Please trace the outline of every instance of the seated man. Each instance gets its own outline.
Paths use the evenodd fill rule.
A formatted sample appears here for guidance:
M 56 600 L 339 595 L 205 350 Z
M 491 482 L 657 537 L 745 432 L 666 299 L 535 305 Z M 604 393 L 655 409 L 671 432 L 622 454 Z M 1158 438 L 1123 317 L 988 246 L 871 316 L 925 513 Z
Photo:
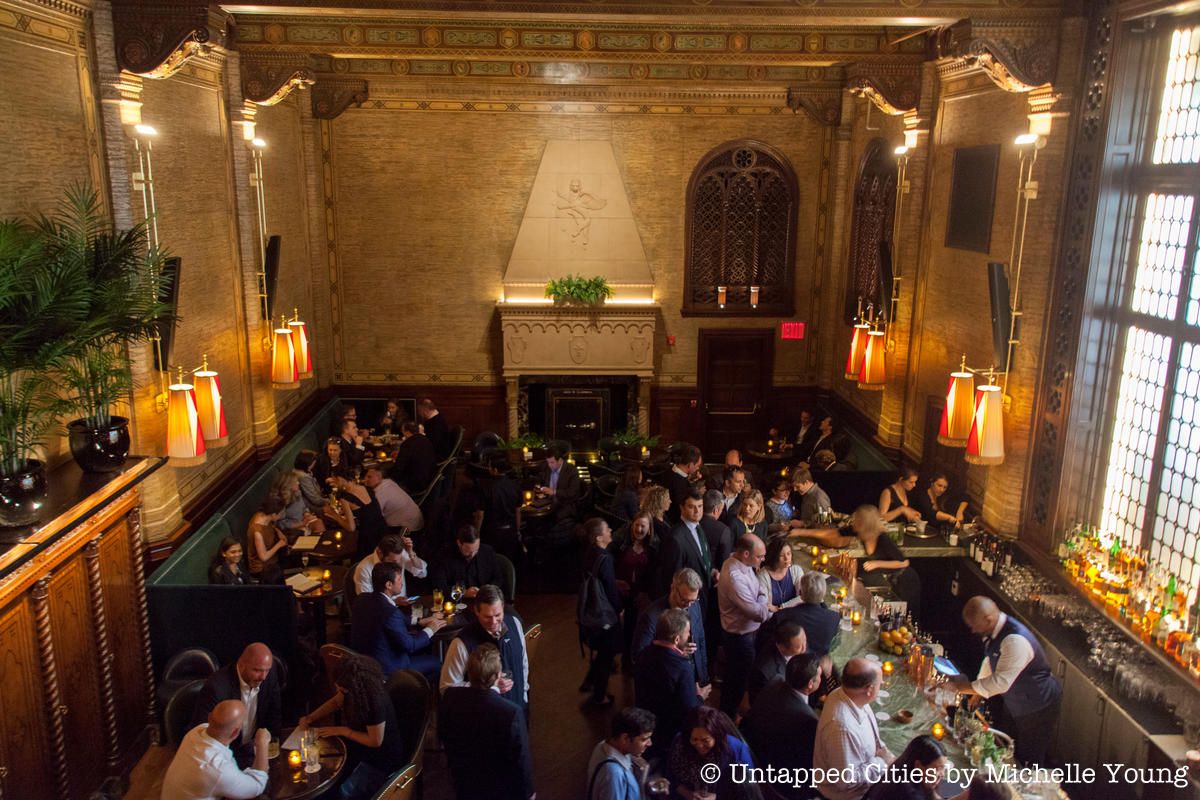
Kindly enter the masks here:
M 698 687 L 709 686 L 708 662 L 704 621 L 704 610 L 698 601 L 702 584 L 700 577 L 693 569 L 683 568 L 674 575 L 668 595 L 657 600 L 649 605 L 638 618 L 632 640 L 631 651 L 635 664 L 639 656 L 653 643 L 658 620 L 669 607 L 686 611 L 691 625 L 689 647 L 694 664 Z
M 252 766 L 240 771 L 230 750 L 230 745 L 241 738 L 246 709 L 241 700 L 226 700 L 217 704 L 208 715 L 207 721 L 191 729 L 183 739 L 165 774 L 161 796 L 163 800 L 212 800 L 217 797 L 232 800 L 250 800 L 258 797 L 266 790 L 268 778 L 268 751 L 271 733 L 263 727 L 253 733 L 254 758 Z
M 551 445 L 549 454 L 539 471 L 536 489 L 539 494 L 550 497 L 555 518 L 559 521 L 577 518 L 576 504 L 582 495 L 583 486 L 576 467 L 566 462 L 567 450 L 559 444 Z
M 446 624 L 440 612 L 419 621 L 423 629 L 415 635 L 408 630 L 408 613 L 395 606 L 395 599 L 399 594 L 403 579 L 401 566 L 393 563 L 378 563 L 372 569 L 373 592 L 359 595 L 354 601 L 351 617 L 351 648 L 376 660 L 388 676 L 402 669 L 413 669 L 422 673 L 431 681 L 435 680 L 441 665 L 436 655 L 425 651 L 430 644 L 432 636 Z
M 240 700 L 244 706 L 241 737 L 231 745 L 240 766 L 251 763 L 254 755 L 254 732 L 264 727 L 276 738 L 280 737 L 282 721 L 282 707 L 279 670 L 275 668 L 273 655 L 267 644 L 253 643 L 245 648 L 236 662 L 227 665 L 208 677 L 196 701 L 190 725 L 193 728 L 204 723 L 218 704 L 228 700 Z
M 896 759 L 882 741 L 872 703 L 877 698 L 881 685 L 882 675 L 879 666 L 864 658 L 854 658 L 847 662 L 842 672 L 842 686 L 831 693 L 826 701 L 819 721 L 813 754 L 813 767 L 825 776 L 816 786 L 826 800 L 860 800 L 872 786 L 885 776 L 885 768 Z
M 517 535 L 517 514 L 522 502 L 520 485 L 510 473 L 510 467 L 507 455 L 498 451 L 490 454 L 487 459 L 488 478 L 482 481 L 483 507 L 483 520 L 480 529 L 483 536 L 489 539 L 500 552 L 512 557 L 520 547 Z
M 484 585 L 479 589 L 473 609 L 468 613 L 474 617 L 463 629 L 447 650 L 439 682 L 439 689 L 444 693 L 449 687 L 466 685 L 466 667 L 469 656 L 475 649 L 487 642 L 499 649 L 504 676 L 495 683 L 495 690 L 526 712 L 526 724 L 528 724 L 529 662 L 524 640 L 524 629 L 519 616 L 505 608 L 503 592 L 496 585 Z
M 445 748 L 449 769 L 458 798 L 504 798 L 508 800 L 525 800 L 534 796 L 530 745 L 527 730 L 520 707 L 504 698 L 494 689 L 503 672 L 499 649 L 485 642 L 469 654 L 466 667 L 469 686 L 450 686 L 442 695 L 438 709 L 438 736 Z
M 355 418 L 347 417 L 343 419 L 337 435 L 341 442 L 342 452 L 352 470 L 360 467 L 365 459 L 364 435 L 358 430 Z
M 811 697 L 821 684 L 820 658 L 811 652 L 793 657 L 788 663 L 783 678 L 772 681 L 762 690 L 741 723 L 741 729 L 749 745 L 760 761 L 756 766 L 794 773 L 798 770 L 811 770 L 813 762 L 813 749 L 819 716 L 812 706 Z M 789 800 L 803 800 L 820 797 L 811 786 L 794 787 L 791 783 L 777 783 L 772 786 L 777 794 Z
M 437 458 L 433 444 L 428 437 L 421 433 L 418 424 L 412 421 L 407 421 L 401 424 L 402 440 L 389 476 L 401 487 L 414 496 L 426 490 L 435 475 L 437 464 Z
M 748 685 L 750 701 L 753 703 L 761 690 L 772 681 L 783 676 L 788 663 L 795 657 L 806 652 L 807 644 L 804 629 L 794 622 L 784 622 L 775 628 L 771 639 L 765 642 L 760 649 L 753 666 Z
M 448 596 L 453 586 L 462 586 L 466 598 L 475 597 L 481 586 L 501 583 L 501 575 L 494 549 L 489 545 L 481 543 L 478 530 L 468 523 L 458 529 L 455 545 L 435 570 L 432 586 L 442 589 Z
M 380 466 L 372 466 L 366 470 L 363 482 L 366 486 L 373 490 L 380 506 L 380 510 L 388 527 L 396 529 L 405 528 L 411 531 L 420 531 L 424 524 L 422 512 L 411 496 L 392 479 L 384 477 Z
M 796 623 L 805 631 L 807 643 L 807 651 L 822 656 L 827 655 L 831 649 L 833 640 L 838 632 L 841 618 L 838 612 L 826 607 L 824 603 L 827 593 L 827 576 L 816 570 L 810 570 L 802 576 L 800 583 L 800 595 L 802 603 L 784 608 L 775 614 L 764 627 L 763 631 L 769 631 L 786 623 Z
M 408 572 L 418 578 L 427 577 L 428 564 L 416 554 L 412 539 L 398 534 L 388 534 L 381 539 L 375 550 L 364 558 L 356 565 L 354 573 L 354 584 L 358 595 L 373 592 L 372 571 L 376 564 L 384 562 L 394 563 L 402 567 L 397 605 L 408 606 L 406 583 L 404 572 Z

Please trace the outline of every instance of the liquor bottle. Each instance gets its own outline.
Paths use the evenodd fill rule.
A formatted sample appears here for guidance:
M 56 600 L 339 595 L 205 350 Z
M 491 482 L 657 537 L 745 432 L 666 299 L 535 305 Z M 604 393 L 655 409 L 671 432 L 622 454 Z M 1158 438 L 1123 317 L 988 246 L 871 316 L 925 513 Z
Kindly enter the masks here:
M 950 591 L 952 596 L 957 597 L 959 594 L 960 589 L 959 584 L 959 575 L 956 569 L 950 585 Z
M 975 560 L 976 556 L 976 550 L 978 543 L 978 537 L 970 537 L 968 541 L 968 554 L 970 559 Z
M 1002 559 L 1003 561 L 1003 568 L 1008 569 L 1012 567 L 1013 563 L 1013 546 L 1011 542 L 1006 542 L 1003 547 Z
M 980 563 L 981 568 L 985 575 L 989 577 L 995 577 L 995 546 L 990 539 L 984 546 Z

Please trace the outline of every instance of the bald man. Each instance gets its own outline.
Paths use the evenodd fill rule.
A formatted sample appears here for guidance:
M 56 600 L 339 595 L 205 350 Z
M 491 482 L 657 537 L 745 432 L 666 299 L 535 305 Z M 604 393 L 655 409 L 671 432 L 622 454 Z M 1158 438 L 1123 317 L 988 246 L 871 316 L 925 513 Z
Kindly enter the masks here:
M 822 795 L 830 800 L 860 800 L 872 786 L 883 778 L 885 769 L 896 758 L 881 740 L 876 718 L 870 703 L 878 697 L 882 676 L 879 668 L 868 659 L 857 658 L 849 660 L 843 669 L 842 686 L 833 691 L 826 700 L 818 725 L 813 756 L 813 769 L 827 771 L 827 776 L 834 779 L 815 784 Z
M 984 596 L 974 596 L 967 601 L 963 611 L 964 622 L 973 633 L 983 637 L 985 656 L 975 681 L 960 676 L 952 680 L 957 691 L 985 698 L 1001 698 L 1003 712 L 998 721 L 998 727 L 1011 733 L 1015 739 L 1015 757 L 1025 765 L 1044 763 L 1046 750 L 1060 711 L 1062 689 L 1049 664 L 1042 647 L 1034 635 L 1022 624 L 999 610 L 994 601 Z
M 241 767 L 249 764 L 253 756 L 253 735 L 258 728 L 265 728 L 275 737 L 281 736 L 282 710 L 279 670 L 274 663 L 273 653 L 267 645 L 256 642 L 247 646 L 237 661 L 222 668 L 208 678 L 198 697 L 191 723 L 193 728 L 205 721 L 210 713 L 221 701 L 240 700 L 246 708 L 246 723 L 240 739 L 232 748 Z
M 271 733 L 265 729 L 258 729 L 252 736 L 254 752 L 252 766 L 240 771 L 230 750 L 230 744 L 241 738 L 246 716 L 246 706 L 239 700 L 226 700 L 217 704 L 207 716 L 207 721 L 196 726 L 185 736 L 165 775 L 161 795 L 162 800 L 216 800 L 221 797 L 230 800 L 248 800 L 259 797 L 265 791 L 268 779 L 268 750 Z

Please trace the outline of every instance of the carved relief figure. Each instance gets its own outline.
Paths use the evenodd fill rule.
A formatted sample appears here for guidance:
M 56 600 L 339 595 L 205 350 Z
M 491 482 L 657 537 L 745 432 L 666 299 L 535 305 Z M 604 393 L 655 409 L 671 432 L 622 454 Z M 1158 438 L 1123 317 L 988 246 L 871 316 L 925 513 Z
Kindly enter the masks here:
M 586 359 L 588 346 L 585 338 L 576 336 L 572 338 L 569 343 L 569 353 L 573 362 L 577 364 L 582 364 Z
M 568 194 L 556 191 L 555 207 L 569 223 L 564 225 L 563 230 L 568 233 L 572 241 L 580 244 L 586 248 L 588 244 L 591 219 L 591 212 L 603 209 L 608 201 L 583 190 L 579 178 L 571 179 Z

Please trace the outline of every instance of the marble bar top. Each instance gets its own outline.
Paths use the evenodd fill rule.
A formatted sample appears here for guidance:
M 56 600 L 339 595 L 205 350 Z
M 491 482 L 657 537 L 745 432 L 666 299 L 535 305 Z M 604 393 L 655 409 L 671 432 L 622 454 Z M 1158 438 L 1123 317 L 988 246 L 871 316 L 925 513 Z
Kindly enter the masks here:
M 906 535 L 900 545 L 905 555 L 910 558 L 946 558 L 965 557 L 967 550 L 961 546 L 950 546 L 943 535 L 939 534 L 929 538 L 922 538 Z M 792 547 L 794 555 L 794 562 L 806 568 L 809 563 L 808 554 L 814 544 L 801 538 L 792 540 Z M 846 552 L 857 559 L 865 554 L 860 542 L 855 541 L 851 546 L 841 549 L 829 548 L 819 545 L 821 552 L 828 552 L 832 559 L 837 553 Z

